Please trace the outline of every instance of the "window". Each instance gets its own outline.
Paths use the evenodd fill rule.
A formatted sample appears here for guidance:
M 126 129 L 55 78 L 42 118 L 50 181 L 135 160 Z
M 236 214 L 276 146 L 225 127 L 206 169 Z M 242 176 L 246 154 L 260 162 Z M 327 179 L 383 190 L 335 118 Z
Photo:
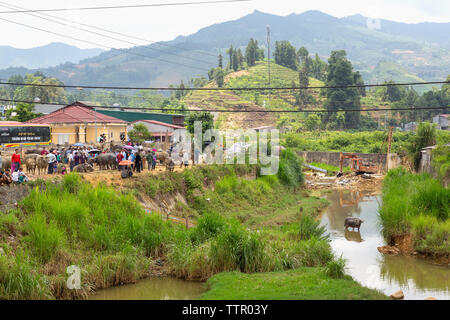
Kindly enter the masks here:
M 69 143 L 69 134 L 58 134 L 58 144 L 62 144 Z

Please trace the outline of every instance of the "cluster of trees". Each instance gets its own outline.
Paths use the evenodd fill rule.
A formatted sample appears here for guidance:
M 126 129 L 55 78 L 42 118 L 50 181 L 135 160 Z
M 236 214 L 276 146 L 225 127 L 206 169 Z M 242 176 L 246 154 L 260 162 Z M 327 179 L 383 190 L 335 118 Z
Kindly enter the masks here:
M 284 40 L 285 41 L 275 41 L 275 50 L 274 55 L 275 63 L 289 68 L 293 70 L 306 72 L 308 75 L 320 80 L 325 81 L 327 72 L 327 63 L 321 60 L 316 52 L 314 59 L 310 57 L 308 50 L 304 47 L 299 48 L 297 52 L 296 48 L 288 41 Z
M 429 120 L 431 120 L 433 116 L 443 113 L 449 113 L 450 99 L 450 84 L 447 83 L 443 85 L 441 89 L 434 88 L 420 95 L 417 92 L 413 87 L 393 86 L 382 87 L 376 90 L 376 94 L 384 101 L 392 103 L 392 109 L 409 108 L 427 108 L 442 107 L 442 109 L 417 110 L 396 112 L 393 113 L 399 117 L 392 119 L 391 124 L 398 125 L 398 122 L 407 123 L 412 121 L 419 122 Z M 395 81 L 388 81 L 387 83 L 395 84 Z M 450 74 L 446 79 L 450 82 Z

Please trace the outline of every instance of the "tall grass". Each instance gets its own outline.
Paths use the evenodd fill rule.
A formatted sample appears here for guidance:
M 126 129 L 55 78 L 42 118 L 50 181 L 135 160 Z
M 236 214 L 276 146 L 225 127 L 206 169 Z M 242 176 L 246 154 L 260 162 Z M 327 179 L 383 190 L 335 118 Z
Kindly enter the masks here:
M 417 250 L 429 253 L 437 252 L 444 253 L 450 253 L 450 246 L 449 242 L 450 226 L 449 222 L 450 190 L 441 186 L 439 182 L 426 174 L 416 175 L 408 173 L 403 169 L 396 169 L 388 172 L 383 184 L 383 203 L 380 209 L 380 221 L 383 227 L 383 233 L 386 238 L 391 239 L 396 236 L 411 232 L 414 236 L 414 245 Z

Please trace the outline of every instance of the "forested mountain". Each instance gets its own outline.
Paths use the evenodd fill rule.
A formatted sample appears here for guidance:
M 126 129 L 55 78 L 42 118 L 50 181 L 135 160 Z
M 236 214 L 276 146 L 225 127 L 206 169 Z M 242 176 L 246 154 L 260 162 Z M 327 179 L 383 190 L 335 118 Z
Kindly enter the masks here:
M 218 64 L 218 55 L 222 54 L 225 65 L 228 59 L 226 52 L 230 46 L 244 50 L 250 38 L 254 38 L 263 48 L 266 43 L 266 26 L 270 24 L 272 50 L 276 41 L 288 40 L 296 47 L 305 46 L 311 55 L 317 53 L 325 62 L 333 50 L 345 50 L 355 69 L 360 72 L 365 82 L 374 81 L 411 79 L 442 80 L 450 73 L 450 44 L 448 36 L 450 32 L 450 23 L 428 23 L 410 24 L 381 20 L 378 29 L 369 28 L 366 23 L 367 19 L 359 15 L 339 19 L 318 11 L 309 11 L 299 14 L 280 16 L 257 11 L 236 20 L 212 25 L 188 36 L 180 36 L 172 41 L 131 48 L 126 50 L 110 50 L 95 57 L 83 60 L 78 64 L 68 63 L 54 67 L 39 70 L 49 76 L 55 77 L 67 84 L 115 85 L 134 86 L 167 85 L 186 81 L 197 75 L 206 76 L 208 70 Z M 0 78 L 7 78 L 14 74 L 23 74 L 37 71 L 20 68 L 11 68 L 0 71 Z
M 26 49 L 21 49 L 8 46 L 0 46 L 0 68 L 17 67 L 32 68 L 45 68 L 59 65 L 66 62 L 77 63 L 81 60 L 96 56 L 103 52 L 105 50 L 99 48 L 89 49 L 82 49 L 62 43 L 50 43 L 50 44 L 43 46 Z

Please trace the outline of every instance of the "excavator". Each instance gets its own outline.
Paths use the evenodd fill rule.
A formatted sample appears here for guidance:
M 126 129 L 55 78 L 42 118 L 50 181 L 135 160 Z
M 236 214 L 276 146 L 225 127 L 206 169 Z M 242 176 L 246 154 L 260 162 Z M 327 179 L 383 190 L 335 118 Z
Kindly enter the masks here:
M 343 171 L 343 167 L 344 159 L 346 158 L 350 159 L 350 167 L 352 171 L 358 174 L 368 173 L 371 174 L 377 173 L 378 169 L 378 166 L 372 163 L 371 161 L 360 158 L 355 154 L 353 153 L 342 153 L 341 151 L 340 156 L 340 173 L 344 172 Z

